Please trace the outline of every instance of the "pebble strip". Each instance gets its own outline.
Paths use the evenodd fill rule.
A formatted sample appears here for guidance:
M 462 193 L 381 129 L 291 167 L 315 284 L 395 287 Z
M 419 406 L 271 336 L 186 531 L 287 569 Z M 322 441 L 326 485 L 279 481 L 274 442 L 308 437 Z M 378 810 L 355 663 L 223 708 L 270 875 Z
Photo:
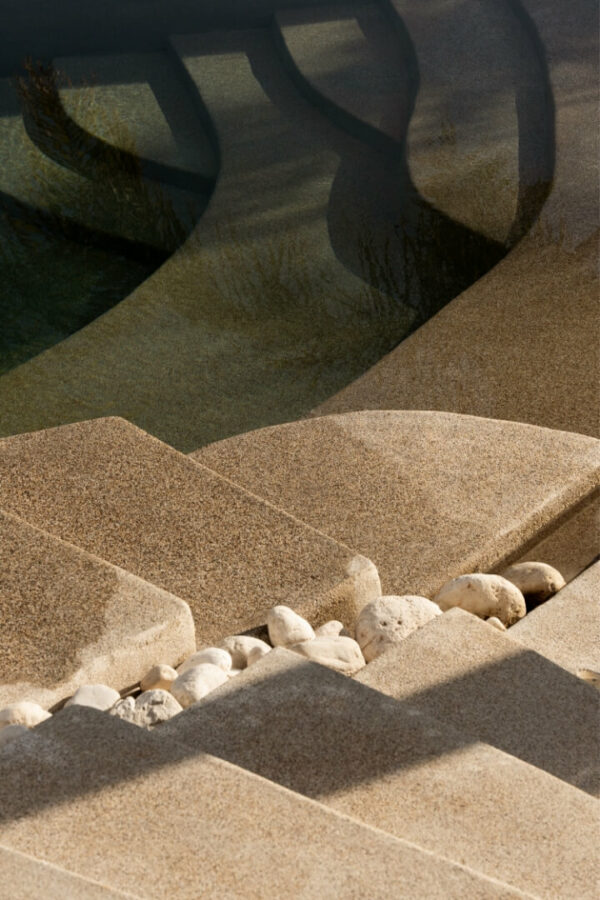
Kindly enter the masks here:
M 268 642 L 245 634 L 225 637 L 219 647 L 201 647 L 175 669 L 166 664 L 155 664 L 141 680 L 139 695 L 122 698 L 115 689 L 102 684 L 82 685 L 64 705 L 83 705 L 102 710 L 139 726 L 151 729 L 199 701 L 277 647 L 282 647 L 348 676 L 354 675 L 367 664 L 448 609 L 459 607 L 485 620 L 502 632 L 565 586 L 565 580 L 557 570 L 542 562 L 526 562 L 510 566 L 500 575 L 476 573 L 462 575 L 446 583 L 432 600 L 417 595 L 381 596 L 361 609 L 352 634 L 341 621 L 333 620 L 313 628 L 309 622 L 287 606 L 277 604 L 267 615 Z M 0 746 L 23 735 L 52 715 L 36 703 L 21 701 L 0 710 Z M 580 676 L 596 684 L 600 683 L 600 674 L 584 671 Z

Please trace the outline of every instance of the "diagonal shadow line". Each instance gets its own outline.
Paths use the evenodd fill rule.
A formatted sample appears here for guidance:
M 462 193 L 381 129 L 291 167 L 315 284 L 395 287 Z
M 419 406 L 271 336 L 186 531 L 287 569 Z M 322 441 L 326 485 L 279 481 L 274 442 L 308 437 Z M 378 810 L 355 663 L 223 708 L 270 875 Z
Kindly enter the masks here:
M 511 678 L 524 672 L 534 652 L 521 651 L 515 659 L 480 667 L 468 674 L 398 700 L 324 667 L 302 660 L 286 670 L 259 677 L 255 670 L 251 683 L 229 682 L 148 735 L 146 752 L 131 753 L 141 740 L 139 727 L 113 718 L 109 727 L 115 732 L 110 754 L 97 754 L 94 731 L 106 747 L 107 713 L 80 707 L 67 707 L 23 737 L 0 748 L 0 781 L 11 786 L 2 796 L 0 823 L 7 823 L 123 782 L 205 754 L 213 755 L 301 794 L 339 808 L 355 789 L 368 790 L 372 784 L 381 802 L 395 806 L 403 789 L 402 779 L 392 786 L 395 775 L 474 748 L 473 763 L 490 751 L 472 731 L 462 731 L 422 709 L 458 702 L 490 676 L 495 690 L 510 691 Z M 436 779 L 437 802 L 443 802 L 443 784 L 452 792 L 452 779 L 438 772 Z M 377 804 L 369 804 L 364 821 L 377 827 Z M 483 764 L 493 770 L 501 760 L 487 756 Z M 581 682 L 581 690 L 597 697 L 596 690 Z M 481 788 L 474 779 L 475 794 Z

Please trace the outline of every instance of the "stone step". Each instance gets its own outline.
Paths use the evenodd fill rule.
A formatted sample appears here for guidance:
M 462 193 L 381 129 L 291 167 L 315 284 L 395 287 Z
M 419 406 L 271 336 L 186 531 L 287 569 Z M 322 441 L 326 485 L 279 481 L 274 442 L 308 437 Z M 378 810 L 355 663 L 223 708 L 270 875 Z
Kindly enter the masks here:
M 33 701 L 48 709 L 86 683 L 103 683 L 120 690 L 139 681 L 158 658 L 174 666 L 196 649 L 194 624 L 188 605 L 173 595 L 0 510 L 0 538 L 2 562 L 0 569 L 0 594 L 2 598 L 2 651 L 0 655 L 0 708 L 21 699 Z
M 279 602 L 294 606 L 312 622 L 334 618 L 352 622 L 359 609 L 381 591 L 376 570 L 365 558 L 160 442 L 122 419 L 105 418 L 0 440 L 0 508 L 185 600 L 192 610 L 198 643 L 215 641 L 265 622 L 268 609 Z
M 555 520 L 562 522 L 596 487 L 600 478 L 600 442 L 593 438 L 520 424 L 440 412 L 370 411 L 311 419 L 254 431 L 199 449 L 191 457 L 367 556 L 378 566 L 385 594 L 417 593 L 431 598 L 447 580 L 469 571 L 487 571 L 521 554 L 530 543 L 553 528 Z
M 594 872 L 599 861 L 593 835 L 598 813 L 598 801 L 550 775 L 421 713 L 409 700 L 401 702 L 283 649 L 275 649 L 228 683 L 162 726 L 157 734 L 170 748 L 188 744 L 191 750 L 211 753 L 363 822 L 538 896 L 594 896 Z M 557 855 L 555 836 L 561 834 L 561 852 Z
M 551 660 L 576 675 L 581 669 L 600 673 L 600 561 L 587 569 L 549 600 L 534 610 L 510 630 L 510 637 L 522 645 Z
M 40 862 L 68 869 L 73 876 L 100 881 L 114 890 L 148 898 L 251 897 L 382 898 L 440 898 L 523 897 L 521 892 L 421 848 L 364 825 L 199 750 L 161 740 L 154 735 L 95 710 L 72 707 L 0 750 L 0 834 L 3 847 L 34 856 Z
M 414 632 L 399 645 L 374 660 L 356 675 L 358 681 L 411 706 L 447 725 L 542 769 L 592 794 L 600 795 L 600 697 L 597 691 L 538 654 L 520 646 L 513 638 L 513 627 L 505 635 L 463 610 L 453 609 Z M 558 631 L 562 628 L 561 619 L 554 621 Z
M 123 892 L 106 886 L 24 853 L 4 847 L 0 845 L 0 899 L 5 900 L 37 900 L 42 896 L 47 900 L 116 900 L 119 898 L 140 898 L 131 892 Z

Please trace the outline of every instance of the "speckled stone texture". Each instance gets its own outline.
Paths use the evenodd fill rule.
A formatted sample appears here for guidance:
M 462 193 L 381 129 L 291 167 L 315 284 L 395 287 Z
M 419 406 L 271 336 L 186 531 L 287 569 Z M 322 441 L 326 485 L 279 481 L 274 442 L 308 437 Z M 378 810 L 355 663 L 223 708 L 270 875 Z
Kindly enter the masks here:
M 185 900 L 227 897 L 278 900 L 283 897 L 356 898 L 366 897 L 386 900 L 390 897 L 475 900 L 524 896 L 519 892 L 404 841 L 377 831 L 200 751 L 163 742 L 143 730 L 91 709 L 65 709 L 50 721 L 52 727 L 36 731 L 0 751 L 0 841 L 6 848 L 15 849 L 138 897 Z
M 536 609 L 510 631 L 510 636 L 522 645 L 549 659 L 573 673 L 583 669 L 600 672 L 600 561 L 586 570 L 549 600 Z
M 362 409 L 439 409 L 528 423 L 600 436 L 600 315 L 598 309 L 598 141 L 596 87 L 598 80 L 598 7 L 588 0 L 526 0 L 509 6 L 486 0 L 475 5 L 517 23 L 529 46 L 525 55 L 522 42 L 508 40 L 505 52 L 516 74 L 525 65 L 524 76 L 509 115 L 522 110 L 519 140 L 525 155 L 519 162 L 519 186 L 524 192 L 535 177 L 535 162 L 550 150 L 553 173 L 552 188 L 533 231 L 494 268 L 352 384 L 316 408 L 318 415 Z M 485 43 L 487 33 L 474 29 L 461 35 L 460 23 L 465 21 L 464 5 L 411 4 L 408 0 L 392 0 L 417 47 L 423 92 L 430 88 L 430 102 L 415 110 L 409 133 L 410 164 L 418 185 L 424 144 L 431 135 L 431 122 L 444 115 L 448 101 L 458 105 L 460 112 L 483 81 L 487 89 L 484 58 L 481 68 L 470 67 L 464 56 L 473 57 Z M 450 212 L 465 206 L 465 190 L 458 179 L 447 179 L 447 195 L 435 200 Z M 555 132 L 542 141 L 538 117 L 551 91 Z M 475 86 L 457 91 L 455 73 L 471 73 Z M 526 144 L 533 150 L 531 129 L 540 137 L 540 146 L 527 158 Z M 436 140 L 452 155 L 457 147 L 445 143 L 441 127 Z M 481 169 L 482 183 L 487 184 L 491 176 Z M 443 56 L 454 61 L 454 66 L 443 65 Z M 499 32 L 506 36 L 506 25 L 498 23 Z M 454 177 L 454 165 L 446 165 Z
M 445 413 L 405 411 L 370 411 L 306 420 L 247 433 L 198 450 L 191 457 L 369 557 L 378 566 L 384 594 L 420 594 L 431 598 L 446 581 L 466 572 L 486 571 L 520 554 L 521 549 L 550 530 L 556 517 L 563 517 L 597 489 L 600 482 L 600 442 L 589 437 L 520 424 Z
M 5 900 L 38 900 L 43 896 L 44 900 L 118 900 L 118 898 L 133 898 L 140 895 L 118 891 L 70 872 L 62 868 L 0 845 L 0 899 Z
M 598 857 L 593 834 L 599 805 L 595 799 L 544 772 L 477 741 L 422 713 L 408 701 L 400 703 L 349 678 L 277 648 L 197 705 L 161 727 L 160 738 L 172 747 L 188 743 L 192 751 L 212 753 L 361 821 L 460 862 L 538 896 L 566 896 L 568 892 L 590 898 Z M 560 835 L 561 853 L 557 855 L 555 839 L 548 841 L 548 835 Z
M 53 534 L 137 575 L 185 600 L 192 610 L 198 642 L 210 642 L 265 622 L 267 610 L 278 603 L 288 604 L 317 624 L 333 618 L 349 624 L 378 589 L 367 567 L 348 575 L 346 570 L 355 558 L 354 552 L 210 471 L 123 420 L 110 418 L 0 440 L 0 507 Z
M 176 665 L 196 649 L 193 618 L 186 603 L 171 594 L 46 533 L 0 510 L 0 645 L 0 708 L 21 699 L 34 701 L 46 708 L 69 696 L 82 684 L 101 682 L 119 690 L 138 681 L 158 658 Z
M 600 693 L 535 652 L 527 650 L 511 639 L 514 630 L 502 633 L 463 610 L 453 609 L 432 621 L 359 672 L 355 680 L 412 706 L 463 733 L 490 744 L 596 796 L 600 794 Z

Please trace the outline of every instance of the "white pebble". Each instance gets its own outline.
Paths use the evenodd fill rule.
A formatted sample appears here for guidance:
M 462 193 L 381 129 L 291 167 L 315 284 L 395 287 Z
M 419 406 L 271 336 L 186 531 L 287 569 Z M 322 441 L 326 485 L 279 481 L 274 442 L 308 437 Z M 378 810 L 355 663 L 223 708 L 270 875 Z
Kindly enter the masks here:
M 172 686 L 171 693 L 184 709 L 200 700 L 212 691 L 228 680 L 227 672 L 215 665 L 206 663 L 194 667 L 179 676 Z
M 158 689 L 143 692 L 134 701 L 132 697 L 125 698 L 117 703 L 110 709 L 109 713 L 124 720 L 140 726 L 149 728 L 169 719 L 178 713 L 182 711 L 182 707 L 172 694 L 162 689 Z
M 506 631 L 506 627 L 498 617 L 493 616 L 486 619 L 487 624 L 488 624 L 500 631 Z
M 520 590 L 513 584 L 502 576 L 477 573 L 461 575 L 445 584 L 434 599 L 443 611 L 456 607 L 459 607 L 481 618 L 497 617 L 507 628 L 526 614 L 525 600 Z
M 232 658 L 230 653 L 224 649 L 215 647 L 208 647 L 194 653 L 179 666 L 176 673 L 180 675 L 192 668 L 204 664 L 209 664 L 217 666 L 227 673 L 232 667 Z
M 272 651 L 273 648 L 265 644 L 261 646 L 256 646 L 251 649 L 248 654 L 247 661 L 247 665 L 250 666 L 259 660 Z
M 20 724 L 11 724 L 0 729 L 0 747 L 19 737 L 29 733 L 29 729 L 25 726 Z
M 313 628 L 308 622 L 289 607 L 282 605 L 277 605 L 270 610 L 267 615 L 267 624 L 270 641 L 274 647 L 288 647 L 294 644 L 314 639 L 315 635 Z
M 245 635 L 235 635 L 226 637 L 220 644 L 221 648 L 227 650 L 231 657 L 233 667 L 237 669 L 245 669 L 248 664 L 248 655 L 253 648 L 258 647 L 264 647 L 268 650 L 272 649 L 269 644 L 262 640 L 257 638 Z
M 19 701 L 0 710 L 0 730 L 13 725 L 19 725 L 29 728 L 34 727 L 41 722 L 51 717 L 51 714 L 42 708 L 39 704 L 29 701 Z
M 67 702 L 64 706 L 80 705 L 103 710 L 109 710 L 120 698 L 119 692 L 108 686 L 102 684 L 82 685 Z
M 169 691 L 173 682 L 176 680 L 178 674 L 174 668 L 166 664 L 159 664 L 152 667 L 140 682 L 140 687 L 142 691 L 157 690 L 162 690 Z
M 361 610 L 356 623 L 356 639 L 367 662 L 371 661 L 393 646 L 397 645 L 412 632 L 422 627 L 435 617 L 441 614 L 439 607 L 426 598 L 416 595 L 392 595 L 379 597 Z
M 566 582 L 560 572 L 550 565 L 540 562 L 531 561 L 519 563 L 511 566 L 503 572 L 502 576 L 516 586 L 528 600 L 536 605 L 544 602 L 565 586 Z
M 240 674 L 244 670 L 240 669 L 231 669 L 226 673 L 228 678 L 228 679 L 232 678 Z
M 358 643 L 351 638 L 343 636 L 329 636 L 325 635 L 316 637 L 312 640 L 292 645 L 289 649 L 314 662 L 319 663 L 343 674 L 353 675 L 365 666 L 365 660 Z
M 315 635 L 317 637 L 326 637 L 351 636 L 341 621 L 331 620 L 314 629 Z

